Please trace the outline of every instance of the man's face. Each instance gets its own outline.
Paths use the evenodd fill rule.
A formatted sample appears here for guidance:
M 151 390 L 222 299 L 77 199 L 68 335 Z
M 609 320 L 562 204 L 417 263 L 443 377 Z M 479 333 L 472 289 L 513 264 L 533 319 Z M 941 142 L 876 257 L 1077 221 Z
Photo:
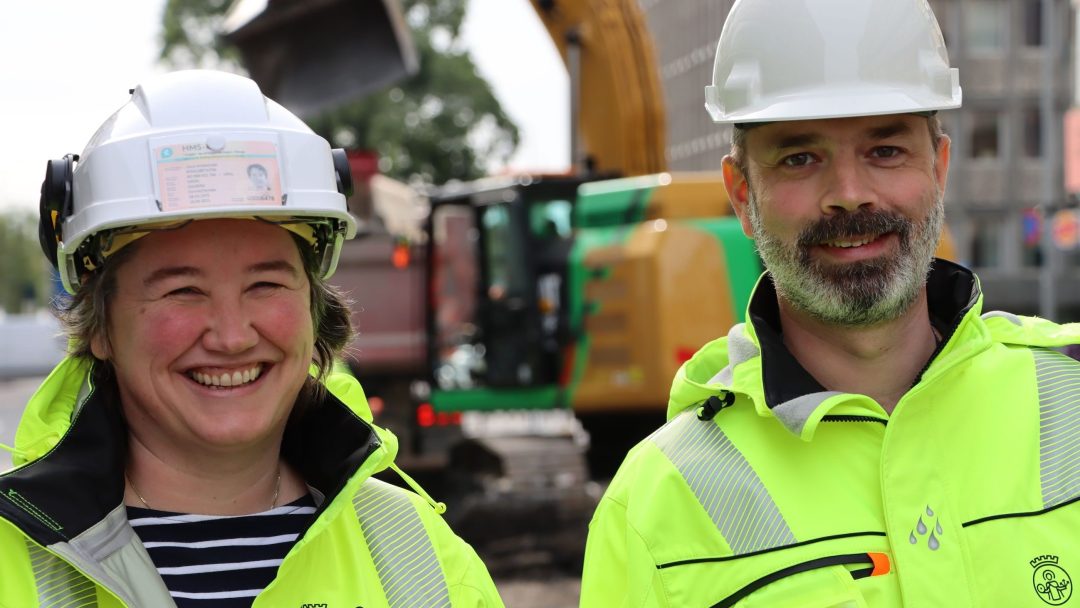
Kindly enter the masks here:
M 948 162 L 949 140 L 943 137 L 935 153 L 925 118 L 912 115 L 885 116 L 771 123 L 749 130 L 746 141 L 746 178 L 730 159 L 725 159 L 725 180 L 733 205 L 772 276 L 779 295 L 796 308 L 825 323 L 846 326 L 868 326 L 895 319 L 908 309 L 919 295 L 944 223 L 943 194 Z
M 108 341 L 102 336 L 91 342 L 95 356 L 113 361 L 124 412 L 135 439 L 162 457 L 266 447 L 279 439 L 294 402 L 308 374 L 314 342 L 309 285 L 296 244 L 286 230 L 262 221 L 224 219 L 195 221 L 179 229 L 153 232 L 129 246 L 138 248 L 117 271 L 117 287 L 109 302 Z

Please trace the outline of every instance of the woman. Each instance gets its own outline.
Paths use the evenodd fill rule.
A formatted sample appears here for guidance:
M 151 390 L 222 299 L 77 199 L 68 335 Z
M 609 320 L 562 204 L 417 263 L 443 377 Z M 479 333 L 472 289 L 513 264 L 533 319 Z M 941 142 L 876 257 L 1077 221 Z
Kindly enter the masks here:
M 392 435 L 372 425 L 361 388 L 350 377 L 332 374 L 332 361 L 350 339 L 349 310 L 325 280 L 333 271 L 342 242 L 356 231 L 346 208 L 347 170 L 323 140 L 243 77 L 204 70 L 167 74 L 134 90 L 132 99 L 101 127 L 81 156 L 50 162 L 42 193 L 42 244 L 72 296 L 63 311 L 72 350 L 30 401 L 16 437 L 16 468 L 0 478 L 0 606 L 349 606 L 502 606 L 494 585 L 475 553 L 440 518 L 442 504 L 370 478 L 392 465 L 397 443 Z M 246 167 L 256 160 L 266 169 L 269 196 L 249 197 Z

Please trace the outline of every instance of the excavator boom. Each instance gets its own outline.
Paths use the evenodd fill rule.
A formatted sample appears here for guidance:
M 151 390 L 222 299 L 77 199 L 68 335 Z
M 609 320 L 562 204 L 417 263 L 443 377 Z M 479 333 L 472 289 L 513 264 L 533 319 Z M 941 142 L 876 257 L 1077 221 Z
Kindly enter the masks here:
M 578 151 L 575 156 L 578 171 L 602 175 L 643 175 L 665 171 L 667 166 L 665 156 L 666 134 L 663 100 L 653 45 L 637 0 L 530 0 L 567 66 L 571 81 L 571 120 L 577 128 L 572 129 Z

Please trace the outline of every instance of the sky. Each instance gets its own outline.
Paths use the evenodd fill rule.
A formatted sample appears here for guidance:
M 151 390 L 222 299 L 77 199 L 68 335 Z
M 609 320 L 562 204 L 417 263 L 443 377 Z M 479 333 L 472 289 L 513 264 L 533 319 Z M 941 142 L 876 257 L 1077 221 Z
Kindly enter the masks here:
M 128 91 L 144 78 L 166 69 L 156 64 L 164 0 L 41 0 L 19 3 L 17 17 L 0 17 L 0 212 L 36 208 L 46 160 L 80 151 L 100 124 L 129 99 Z M 568 79 L 554 46 L 526 0 L 471 0 L 462 33 L 479 70 L 492 84 L 504 108 L 522 129 L 522 143 L 508 166 L 514 170 L 561 171 L 569 164 Z

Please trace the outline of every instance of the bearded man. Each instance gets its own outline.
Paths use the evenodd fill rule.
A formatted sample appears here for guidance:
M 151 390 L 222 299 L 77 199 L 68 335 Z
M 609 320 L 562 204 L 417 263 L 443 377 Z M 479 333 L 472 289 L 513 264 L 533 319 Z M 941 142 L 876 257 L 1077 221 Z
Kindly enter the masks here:
M 983 310 L 979 281 L 967 268 L 933 257 L 943 228 L 950 145 L 935 113 L 961 105 L 958 73 L 950 66 L 938 24 L 925 0 L 738 0 L 724 25 L 706 105 L 715 122 L 735 125 L 731 153 L 722 161 L 727 195 L 767 268 L 750 301 L 746 322 L 703 348 L 676 374 L 668 407 L 668 422 L 631 451 L 604 495 L 590 527 L 582 585 L 582 606 L 851 607 L 1061 605 L 1071 593 L 1070 572 L 1080 572 L 1080 364 L 1054 349 L 1080 340 L 1080 326 Z M 1055 598 L 1043 579 L 1062 583 L 1067 590 Z

